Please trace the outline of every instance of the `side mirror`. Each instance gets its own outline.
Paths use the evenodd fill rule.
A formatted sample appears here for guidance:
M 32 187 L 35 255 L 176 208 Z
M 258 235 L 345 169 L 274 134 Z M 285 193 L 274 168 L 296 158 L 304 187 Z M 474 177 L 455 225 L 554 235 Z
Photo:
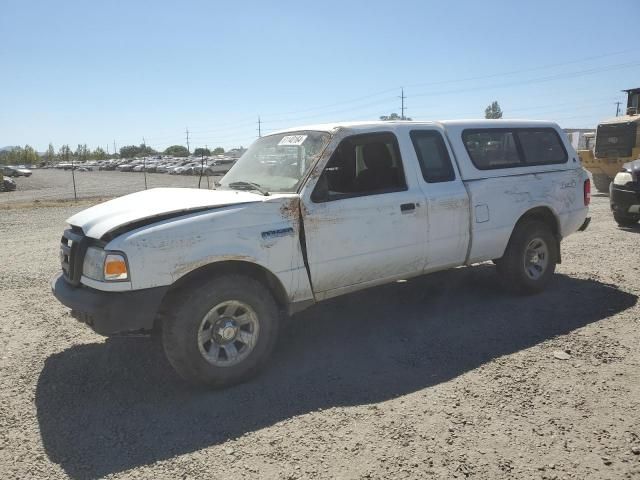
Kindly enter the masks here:
M 311 200 L 315 203 L 320 203 L 325 202 L 329 200 L 329 194 L 327 178 L 325 173 L 323 172 L 318 181 L 311 195 Z

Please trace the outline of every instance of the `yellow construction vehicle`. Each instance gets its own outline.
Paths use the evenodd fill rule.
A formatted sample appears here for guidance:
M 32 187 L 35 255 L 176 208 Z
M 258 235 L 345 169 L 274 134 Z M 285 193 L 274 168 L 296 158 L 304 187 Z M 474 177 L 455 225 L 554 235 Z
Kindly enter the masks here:
M 595 145 L 591 146 L 587 145 L 587 149 L 578 151 L 584 167 L 592 173 L 595 186 L 599 192 L 609 193 L 609 185 L 615 176 L 621 169 L 623 164 L 640 158 L 640 120 L 640 88 L 624 90 L 627 94 L 627 103 L 626 114 L 605 121 L 599 124 L 595 136 Z

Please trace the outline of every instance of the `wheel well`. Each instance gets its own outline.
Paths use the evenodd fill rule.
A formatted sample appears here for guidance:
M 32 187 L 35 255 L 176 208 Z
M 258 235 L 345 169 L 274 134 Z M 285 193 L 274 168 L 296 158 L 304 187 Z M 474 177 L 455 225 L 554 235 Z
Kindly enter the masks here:
M 516 224 L 516 227 L 522 222 L 526 220 L 536 220 L 541 221 L 547 224 L 551 229 L 554 236 L 560 240 L 560 231 L 558 221 L 556 217 L 550 208 L 546 207 L 537 207 L 527 211 L 521 216 Z
M 284 309 L 289 303 L 288 297 L 285 288 L 276 276 L 265 268 L 261 266 L 250 262 L 237 260 L 215 262 L 198 268 L 177 280 L 171 287 L 163 299 L 160 306 L 154 327 L 158 326 L 159 321 L 164 313 L 166 313 L 171 304 L 182 289 L 190 285 L 203 281 L 217 275 L 232 274 L 241 274 L 252 278 L 260 282 L 269 289 L 279 307 Z
M 550 227 L 551 231 L 556 239 L 557 263 L 561 263 L 561 254 L 560 243 L 562 238 L 560 231 L 559 223 L 557 218 L 551 209 L 547 207 L 536 207 L 525 212 L 518 220 L 513 230 L 515 232 L 516 228 L 524 221 L 531 220 L 535 220 L 540 221 L 546 224 Z

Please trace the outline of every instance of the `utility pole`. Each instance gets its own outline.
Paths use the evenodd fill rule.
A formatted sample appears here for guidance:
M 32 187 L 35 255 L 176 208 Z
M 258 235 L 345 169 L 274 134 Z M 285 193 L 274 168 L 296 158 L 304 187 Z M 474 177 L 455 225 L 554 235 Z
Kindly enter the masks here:
M 106 147 L 106 152 L 108 156 L 109 154 L 109 145 L 107 142 Z
M 405 99 L 404 90 L 402 86 L 401 89 L 401 96 L 398 98 L 401 98 L 401 120 L 405 120 Z
M 204 151 L 201 151 L 201 166 L 198 184 L 198 187 L 200 190 L 201 186 L 201 182 L 204 171 Z
M 259 115 L 258 118 L 258 136 L 261 137 L 261 119 Z
M 189 134 L 188 126 L 186 129 L 186 140 L 188 152 L 190 154 Z
M 72 178 L 74 193 L 74 199 L 77 203 L 77 192 L 75 178 L 75 168 L 73 154 L 71 157 L 71 166 Z M 65 151 L 67 163 L 68 163 L 70 151 L 68 145 Z
M 117 154 L 116 143 L 114 139 L 113 144 L 114 151 L 113 149 L 114 152 L 114 155 Z
M 144 137 L 143 138 L 143 156 L 144 154 L 143 161 L 143 171 L 144 175 L 145 191 L 147 188 L 147 181 L 146 162 L 146 157 L 147 159 L 146 152 L 146 141 Z
M 616 117 L 618 117 L 620 112 L 620 106 L 622 102 L 618 101 L 616 103 L 615 101 L 616 107 Z
M 207 190 L 211 190 L 211 185 L 209 183 L 209 172 L 205 172 L 207 173 Z M 209 150 L 209 145 L 205 145 L 204 148 L 207 150 Z M 209 165 L 207 165 L 207 170 L 209 167 Z M 200 188 L 199 185 L 198 188 Z

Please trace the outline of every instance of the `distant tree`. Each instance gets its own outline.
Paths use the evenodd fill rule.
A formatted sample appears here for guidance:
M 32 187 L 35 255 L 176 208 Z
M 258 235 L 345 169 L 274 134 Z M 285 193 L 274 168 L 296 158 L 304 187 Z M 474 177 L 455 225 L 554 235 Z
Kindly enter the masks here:
M 47 163 L 50 163 L 54 161 L 55 157 L 55 151 L 52 143 L 49 143 L 48 148 L 45 154 L 45 159 Z
M 104 160 L 108 158 L 108 157 L 105 151 L 101 147 L 97 147 L 91 154 L 90 156 L 92 159 L 99 160 Z
M 143 156 L 149 156 L 156 155 L 158 152 L 154 149 L 151 147 L 147 145 L 140 145 L 140 154 Z
M 207 148 L 196 148 L 193 153 L 194 156 L 199 156 L 197 157 L 205 156 L 209 156 L 211 155 L 211 151 Z
M 65 163 L 70 161 L 71 151 L 71 150 L 69 146 L 65 144 L 60 147 L 58 153 L 58 157 L 60 161 L 65 162 Z
M 498 102 L 497 101 L 493 101 L 485 110 L 485 118 L 488 119 L 498 119 L 502 118 L 503 114 Z
M 380 116 L 380 120 L 386 121 L 403 120 L 403 119 L 399 114 L 395 113 L 391 113 L 390 115 L 386 115 Z M 411 120 L 413 119 L 409 117 L 405 117 L 404 120 Z
M 86 144 L 78 144 L 77 148 L 73 155 L 74 156 L 76 161 L 80 162 L 84 162 L 89 158 L 89 154 L 90 152 Z
M 225 153 L 225 151 L 223 147 L 217 147 L 212 151 L 213 155 L 221 155 Z
M 187 157 L 189 156 L 189 152 L 186 147 L 185 147 L 181 145 L 173 145 L 164 150 L 164 154 L 176 157 Z
M 138 146 L 133 145 L 125 146 L 119 149 L 121 159 L 122 158 L 130 158 L 144 156 L 148 156 L 155 155 L 157 152 L 152 148 L 146 145 L 142 144 Z
M 18 146 L 0 152 L 0 163 L 8 165 L 14 165 L 18 164 L 23 163 L 24 149 Z
M 139 146 L 134 145 L 130 145 L 128 146 L 124 146 L 119 149 L 120 157 L 123 158 L 132 158 L 139 154 L 140 150 Z

